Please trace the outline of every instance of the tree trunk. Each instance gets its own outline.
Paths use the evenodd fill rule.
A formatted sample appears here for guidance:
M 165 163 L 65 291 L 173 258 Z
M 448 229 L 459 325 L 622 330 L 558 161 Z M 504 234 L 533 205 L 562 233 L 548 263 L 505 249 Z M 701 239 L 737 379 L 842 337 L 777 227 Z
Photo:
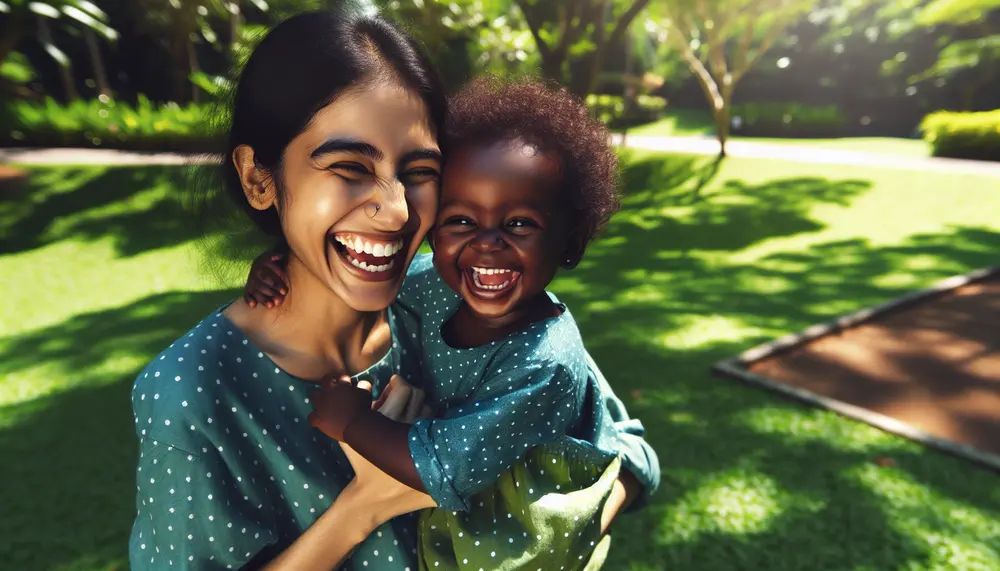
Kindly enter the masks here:
M 189 76 L 199 71 L 197 56 L 194 43 L 192 42 L 187 42 L 186 46 Z M 197 84 L 188 80 L 192 89 L 192 102 L 196 104 L 200 103 L 201 96 L 200 98 L 201 91 Z
M 0 65 L 5 59 L 17 46 L 23 38 L 25 34 L 25 20 L 17 14 L 5 17 L 4 25 L 0 29 Z
M 241 13 L 239 0 L 230 0 L 235 7 L 235 9 L 230 9 L 230 52 L 232 61 L 235 65 L 237 55 L 236 50 L 239 38 L 239 29 L 241 22 Z
M 84 36 L 95 77 L 96 86 L 99 94 L 111 97 L 111 92 L 102 60 L 99 48 L 94 31 L 89 28 L 84 28 Z
M 61 81 L 63 85 L 67 103 L 77 100 L 79 97 L 76 90 L 70 62 L 67 57 L 65 63 L 57 61 Z M 44 45 L 54 45 L 48 24 L 47 17 L 39 15 L 38 18 L 39 38 Z
M 542 57 L 542 74 L 545 79 L 554 81 L 566 86 L 563 75 L 563 70 L 564 58 L 551 53 Z

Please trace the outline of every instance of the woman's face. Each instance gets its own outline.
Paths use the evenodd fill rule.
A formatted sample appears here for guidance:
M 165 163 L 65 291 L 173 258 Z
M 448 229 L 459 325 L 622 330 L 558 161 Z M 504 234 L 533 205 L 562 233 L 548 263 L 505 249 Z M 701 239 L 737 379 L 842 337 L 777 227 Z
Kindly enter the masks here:
M 284 154 L 280 187 L 284 194 L 277 206 L 291 253 L 322 283 L 359 312 L 386 309 L 396 297 L 405 271 L 435 219 L 442 158 L 426 108 L 419 96 L 395 84 L 378 82 L 346 91 L 314 116 L 307 128 L 288 144 Z

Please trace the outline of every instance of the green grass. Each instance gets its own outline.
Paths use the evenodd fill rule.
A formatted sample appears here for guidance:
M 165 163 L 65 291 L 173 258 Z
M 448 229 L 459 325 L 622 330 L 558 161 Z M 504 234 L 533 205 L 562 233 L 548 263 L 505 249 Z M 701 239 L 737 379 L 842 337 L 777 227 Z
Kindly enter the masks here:
M 827 149 L 920 157 L 930 157 L 930 146 L 922 139 L 911 139 L 887 137 L 864 137 L 801 139 L 783 138 L 740 137 L 732 137 L 733 141 L 749 142 L 782 145 L 818 147 Z M 716 131 L 710 114 L 706 111 L 694 109 L 677 109 L 668 107 L 663 118 L 658 121 L 629 129 L 627 134 L 641 136 L 714 136 Z
M 740 350 L 844 312 L 876 303 L 969 269 L 995 264 L 999 243 L 1000 178 L 728 159 L 717 171 L 703 158 L 636 153 L 624 173 L 630 189 L 624 208 L 578 269 L 559 278 L 553 289 L 571 306 L 592 351 L 634 415 L 641 417 L 661 458 L 665 481 L 652 506 L 620 521 L 607 570 L 961 570 L 1000 569 L 1000 489 L 994 473 L 824 411 L 803 407 L 742 384 L 709 376 L 709 365 Z M 28 189 L 0 188 L 0 281 L 6 296 L 0 310 L 0 556 L 4 568 L 24 570 L 126 569 L 125 546 L 133 511 L 135 445 L 128 398 L 132 375 L 154 354 L 233 293 L 200 274 L 194 235 L 187 230 L 175 199 L 184 182 L 175 169 L 163 167 L 99 168 L 35 168 Z M 881 468 L 871 460 L 882 455 L 895 459 L 895 468 Z

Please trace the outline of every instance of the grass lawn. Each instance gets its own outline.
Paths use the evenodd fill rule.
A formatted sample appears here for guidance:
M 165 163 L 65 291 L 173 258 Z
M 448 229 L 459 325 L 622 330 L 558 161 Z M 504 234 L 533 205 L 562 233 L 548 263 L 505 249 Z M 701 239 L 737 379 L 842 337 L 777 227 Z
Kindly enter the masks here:
M 708 159 L 635 153 L 625 174 L 630 190 L 624 209 L 578 269 L 560 278 L 554 288 L 572 308 L 592 352 L 634 414 L 643 420 L 663 465 L 665 481 L 652 506 L 620 522 L 607 570 L 963 570 L 1000 569 L 1000 487 L 995 474 L 838 416 L 782 400 L 766 392 L 708 375 L 711 363 L 753 345 L 840 313 L 888 299 L 948 276 L 995 263 L 1000 243 L 1000 178 L 729 159 L 691 200 Z M 31 187 L 22 193 L 0 190 L 0 279 L 6 296 L 0 310 L 0 560 L 5 568 L 24 570 L 126 569 L 125 548 L 133 511 L 135 445 L 128 396 L 133 374 L 161 348 L 234 293 L 200 273 L 193 233 L 185 229 L 176 199 L 184 179 L 170 167 L 86 168 L 34 168 Z M 871 460 L 885 455 L 895 460 L 895 467 L 881 467 Z
M 762 143 L 782 145 L 809 146 L 838 150 L 924 157 L 930 156 L 930 147 L 924 140 L 887 137 L 857 137 L 822 139 L 803 139 L 746 137 L 734 136 L 733 141 Z M 668 108 L 664 117 L 658 121 L 627 130 L 629 135 L 646 136 L 714 136 L 716 131 L 708 111 L 687 109 L 672 109 Z

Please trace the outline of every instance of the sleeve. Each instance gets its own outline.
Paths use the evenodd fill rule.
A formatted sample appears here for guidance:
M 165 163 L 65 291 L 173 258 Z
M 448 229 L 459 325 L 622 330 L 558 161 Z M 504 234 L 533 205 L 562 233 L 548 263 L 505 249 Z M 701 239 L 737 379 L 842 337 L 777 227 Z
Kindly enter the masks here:
M 235 485 L 221 460 L 213 454 L 196 455 L 151 438 L 146 438 L 141 441 L 137 478 L 137 514 L 131 535 L 129 549 L 130 567 L 133 571 L 158 570 L 211 570 L 238 569 L 253 559 L 255 555 L 277 539 L 261 521 L 261 517 Z
M 630 418 L 623 402 L 619 399 L 591 356 L 587 353 L 587 363 L 590 373 L 596 380 L 603 395 L 603 405 L 610 421 L 614 423 L 622 456 L 622 466 L 635 476 L 643 486 L 643 492 L 629 507 L 628 511 L 638 510 L 647 505 L 652 494 L 658 489 L 661 478 L 659 460 L 654 450 L 644 439 L 645 429 L 640 420 Z
M 516 388 L 514 375 L 502 374 L 504 367 L 497 367 L 496 373 L 484 381 L 470 399 L 445 412 L 442 418 L 417 420 L 409 431 L 409 449 L 424 487 L 442 509 L 468 511 L 470 497 L 496 481 L 500 474 L 532 448 L 559 439 L 577 419 L 583 395 L 580 386 L 566 367 L 556 362 L 544 361 L 520 365 Z

